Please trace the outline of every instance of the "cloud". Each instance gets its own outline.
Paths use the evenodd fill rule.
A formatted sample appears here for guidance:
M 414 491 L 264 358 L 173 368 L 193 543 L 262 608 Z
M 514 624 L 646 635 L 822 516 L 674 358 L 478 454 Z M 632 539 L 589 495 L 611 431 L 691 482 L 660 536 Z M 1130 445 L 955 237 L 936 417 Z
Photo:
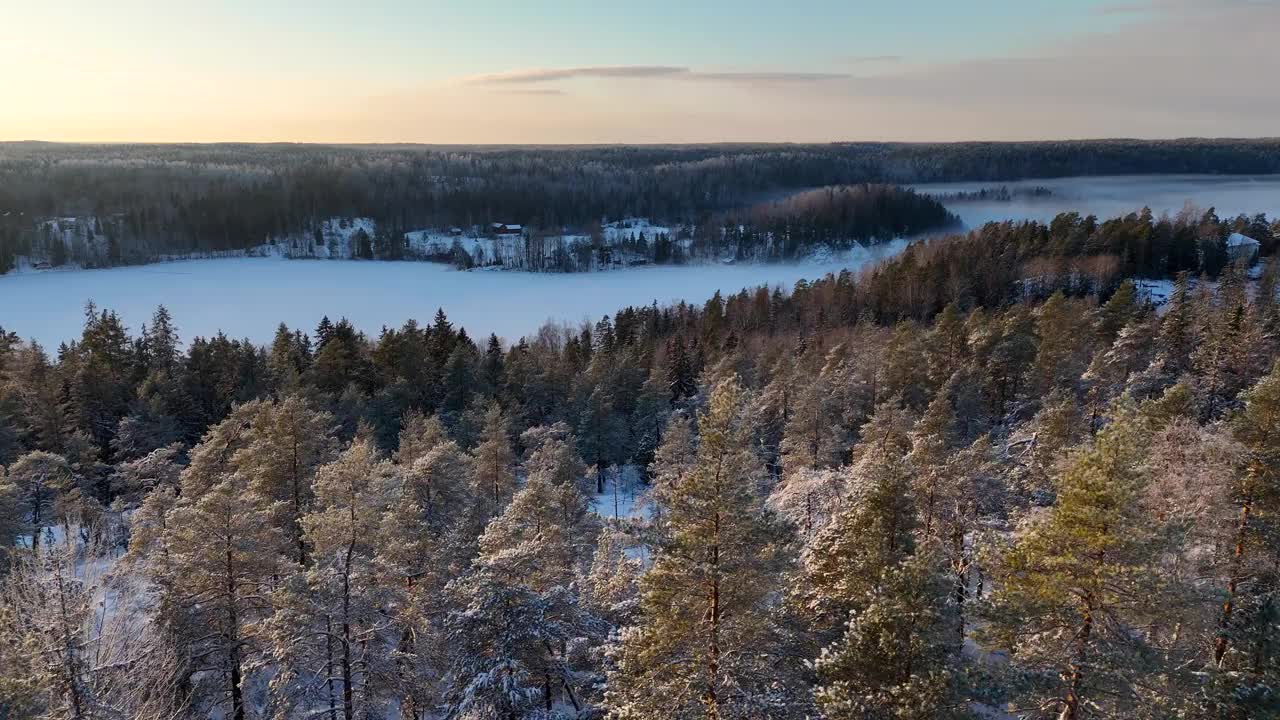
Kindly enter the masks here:
M 902 55 L 862 55 L 858 56 L 846 56 L 839 59 L 841 63 L 850 64 L 886 64 L 899 63 L 905 61 L 906 57 Z
M 462 79 L 463 84 L 502 87 L 531 85 L 537 86 L 583 78 L 605 78 L 615 80 L 667 79 L 685 82 L 717 83 L 762 86 L 803 85 L 849 79 L 848 73 L 781 71 L 698 71 L 682 66 L 656 65 L 623 65 L 619 66 L 588 66 L 565 68 L 535 68 L 472 76 Z M 540 88 L 524 94 L 564 94 L 560 89 Z
M 1158 11 L 1161 3 L 1149 1 L 1148 2 L 1126 3 L 1116 3 L 1099 6 L 1093 10 L 1094 15 L 1104 16 L 1127 15 L 1146 15 Z
M 469 84 L 492 85 L 513 85 L 542 83 L 586 77 L 597 78 L 646 78 L 686 74 L 690 72 L 688 67 L 653 65 L 623 65 L 621 66 L 590 66 L 567 68 L 535 68 L 472 76 L 464 80 Z
M 809 83 L 848 79 L 850 75 L 843 73 L 789 72 L 691 72 L 679 77 L 696 81 L 746 83 L 751 84 L 770 84 Z
M 564 90 L 553 88 L 506 88 L 499 91 L 505 94 L 540 96 L 559 96 L 568 94 Z

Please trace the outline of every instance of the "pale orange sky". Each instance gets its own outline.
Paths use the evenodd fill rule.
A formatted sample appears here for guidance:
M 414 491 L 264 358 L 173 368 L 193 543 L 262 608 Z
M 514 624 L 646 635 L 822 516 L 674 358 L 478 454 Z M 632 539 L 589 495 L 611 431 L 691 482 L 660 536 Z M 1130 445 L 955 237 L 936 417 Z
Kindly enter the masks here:
M 288 3 L 227 0 L 223 3 L 52 0 L 8 9 L 0 34 L 0 140 L 514 143 L 1020 139 L 1067 137 L 1259 136 L 1280 134 L 1273 72 L 1280 67 L 1280 3 L 1240 0 L 1162 0 L 1117 6 L 1100 0 L 1069 4 L 1040 0 L 997 0 L 965 6 L 927 1 L 897 10 L 877 3 L 798 0 L 785 8 L 764 1 L 685 3 L 654 0 L 642 13 L 569 0 L 536 4 L 480 0 L 464 3 L 379 0 L 363 6 L 320 0 L 301 13 Z

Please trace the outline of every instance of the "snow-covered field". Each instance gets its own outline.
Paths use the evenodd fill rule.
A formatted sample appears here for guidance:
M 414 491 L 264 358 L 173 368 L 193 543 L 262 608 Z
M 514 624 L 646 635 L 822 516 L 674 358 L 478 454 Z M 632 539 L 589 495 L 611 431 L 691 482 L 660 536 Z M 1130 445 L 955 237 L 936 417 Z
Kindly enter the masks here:
M 685 301 L 701 304 L 718 289 L 726 294 L 761 285 L 793 286 L 796 281 L 859 266 L 876 258 L 902 250 L 902 241 L 817 262 L 787 265 L 705 265 L 641 267 L 602 273 L 523 273 L 496 271 L 458 271 L 439 264 L 416 262 L 313 261 L 254 258 L 209 259 L 97 270 L 72 270 L 0 276 L 0 327 L 37 340 L 52 352 L 62 342 L 79 337 L 86 301 L 117 311 L 135 333 L 161 303 L 173 313 L 183 339 L 225 331 L 228 335 L 269 343 L 279 322 L 310 331 L 323 316 L 348 318 L 361 330 L 375 335 L 382 326 L 398 326 L 410 318 L 429 323 L 437 308 L 443 308 L 455 325 L 465 326 L 473 337 L 482 338 L 492 331 L 509 340 L 533 333 L 547 320 L 574 323 L 612 313 L 628 305 Z
M 1046 222 L 1061 212 L 1077 211 L 1104 219 L 1138 211 L 1144 206 L 1150 206 L 1157 217 L 1163 214 L 1175 215 L 1189 203 L 1203 210 L 1213 207 L 1220 217 L 1248 214 L 1264 213 L 1273 218 L 1280 215 L 1280 175 L 1244 176 L 1173 175 L 1169 176 L 1118 176 L 1083 178 L 1079 177 L 1037 180 L 923 184 L 914 186 L 917 190 L 932 194 L 948 194 L 1006 187 L 1012 191 L 1045 187 L 1051 191 L 1050 195 L 1033 197 L 1019 195 L 1009 202 L 991 200 L 946 202 L 948 209 L 957 214 L 968 227 L 976 227 L 989 221 L 1033 219 Z

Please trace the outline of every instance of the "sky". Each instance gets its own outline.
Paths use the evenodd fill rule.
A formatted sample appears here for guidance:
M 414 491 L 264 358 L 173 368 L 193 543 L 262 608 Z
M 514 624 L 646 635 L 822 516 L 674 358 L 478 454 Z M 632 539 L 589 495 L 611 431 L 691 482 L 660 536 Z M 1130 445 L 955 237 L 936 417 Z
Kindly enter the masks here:
M 1280 0 L 910 0 L 644 0 L 341 0 L 205 0 L 0 0 L 0 140 L 151 142 L 532 143 L 816 142 L 870 140 L 944 141 L 1118 137 L 1279 136 Z

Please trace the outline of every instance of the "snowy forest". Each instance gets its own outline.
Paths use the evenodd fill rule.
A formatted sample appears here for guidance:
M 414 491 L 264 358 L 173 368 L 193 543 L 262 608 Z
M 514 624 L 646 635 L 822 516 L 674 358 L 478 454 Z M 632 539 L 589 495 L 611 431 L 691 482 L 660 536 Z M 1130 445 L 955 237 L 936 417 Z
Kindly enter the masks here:
M 68 263 L 91 267 L 143 263 L 165 258 L 252 252 L 268 244 L 310 257 L 332 223 L 362 220 L 370 225 L 360 239 L 343 238 L 343 257 L 395 260 L 425 254 L 403 244 L 406 232 L 482 228 L 496 222 L 523 226 L 531 242 L 568 237 L 583 240 L 559 257 L 523 263 L 534 269 L 571 269 L 589 264 L 571 259 L 574 252 L 601 255 L 599 223 L 635 217 L 683 230 L 685 237 L 647 238 L 648 248 L 630 255 L 649 263 L 713 257 L 769 260 L 789 257 L 819 240 L 871 242 L 936 229 L 953 221 L 936 202 L 892 187 L 861 198 L 838 192 L 844 212 L 858 218 L 839 220 L 814 204 L 814 188 L 968 180 L 999 182 L 1019 179 L 1145 173 L 1280 174 L 1280 143 L 1273 140 L 1183 140 L 1007 143 L 524 147 L 232 145 L 67 145 L 44 143 L 0 143 L 0 273 L 11 269 L 19 257 L 36 257 L 54 267 Z M 768 238 L 764 226 L 725 229 L 727 220 L 762 219 L 768 215 Z M 778 215 L 780 201 L 807 212 L 794 218 Z
M 1143 213 L 1102 221 L 1067 214 L 1048 224 L 1009 223 L 922 242 L 864 272 L 713 297 L 702 306 L 629 307 L 582 327 L 551 327 L 510 344 L 436 318 L 376 332 L 324 317 L 314 329 L 281 327 L 268 347 L 227 337 L 187 338 L 165 308 L 133 333 L 109 309 L 87 306 L 82 338 L 52 350 L 0 333 L 0 718 L 648 719 L 1262 718 L 1280 715 L 1280 266 L 1274 260 L 1280 228 L 1263 217 L 1220 219 L 1210 212 L 1160 220 Z M 1243 230 L 1260 242 L 1262 257 L 1232 258 L 1226 238 Z

